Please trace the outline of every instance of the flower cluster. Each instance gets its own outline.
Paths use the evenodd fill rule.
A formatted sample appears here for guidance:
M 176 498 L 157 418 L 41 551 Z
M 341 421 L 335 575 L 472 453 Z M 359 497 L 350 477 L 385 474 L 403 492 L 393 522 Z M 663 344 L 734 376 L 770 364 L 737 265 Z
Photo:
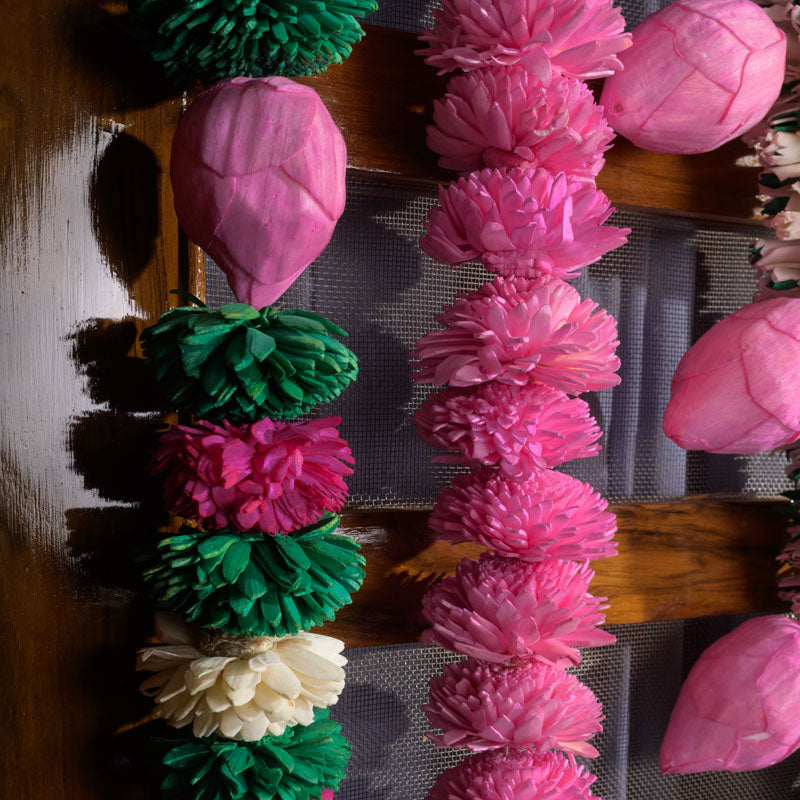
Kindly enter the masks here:
M 195 736 L 205 737 L 217 732 L 226 738 L 257 741 L 267 735 L 280 736 L 287 726 L 308 725 L 314 721 L 314 709 L 334 705 L 344 687 L 344 642 L 325 636 L 307 633 L 279 638 L 210 637 L 200 638 L 175 615 L 160 612 L 156 617 L 156 630 L 163 644 L 140 650 L 136 668 L 156 673 L 141 685 L 141 690 L 156 699 L 156 715 L 166 719 L 176 728 L 191 725 Z
M 590 300 L 582 300 L 575 289 L 560 280 L 543 281 L 520 278 L 497 279 L 473 292 L 462 295 L 438 317 L 443 329 L 425 334 L 416 345 L 415 354 L 420 361 L 416 382 L 465 387 L 493 380 L 520 386 L 535 381 L 572 394 L 609 388 L 618 384 L 617 332 L 615 319 Z
M 624 20 L 619 10 L 613 6 L 610 0 L 474 0 L 443 0 L 441 9 L 434 10 L 435 27 L 419 37 L 429 48 L 418 51 L 430 65 L 438 68 L 440 74 L 459 69 L 465 72 L 486 67 L 501 67 L 521 63 L 544 78 L 554 69 L 566 75 L 587 79 L 609 76 L 621 65 L 616 55 L 631 44 L 630 35 L 624 32 Z
M 454 77 L 450 80 L 444 100 L 434 102 L 433 125 L 428 127 L 427 143 L 431 150 L 440 154 L 439 166 L 457 171 L 490 168 L 516 168 L 541 167 L 552 173 L 563 172 L 570 176 L 593 179 L 604 165 L 603 153 L 607 150 L 614 135 L 588 87 L 581 81 L 556 75 L 545 85 L 522 64 L 502 69 L 485 69 Z
M 598 260 L 606 253 L 624 244 L 629 230 L 603 225 L 612 212 L 608 198 L 591 183 L 560 172 L 554 175 L 544 169 L 529 169 L 510 170 L 484 169 L 439 189 L 439 205 L 430 211 L 420 246 L 431 257 L 444 263 L 456 264 L 479 259 L 488 269 L 501 275 L 528 278 L 547 276 L 568 280 L 576 276 L 581 268 Z
M 440 747 L 465 747 L 471 751 L 482 751 L 506 747 L 543 752 L 556 748 L 579 755 L 593 757 L 599 754 L 587 741 L 601 730 L 602 708 L 593 693 L 574 676 L 559 669 L 542 664 L 508 668 L 494 664 L 484 664 L 470 658 L 445 665 L 443 674 L 431 679 L 429 704 L 423 708 L 431 724 L 444 732 L 440 735 L 432 734 L 428 737 Z
M 459 563 L 454 576 L 444 579 L 423 597 L 423 613 L 432 627 L 423 632 L 423 641 L 435 643 L 446 649 L 488 662 L 524 664 L 536 661 L 562 667 L 579 663 L 580 657 L 577 647 L 606 645 L 615 642 L 614 636 L 596 627 L 604 623 L 605 598 L 591 596 L 587 590 L 594 573 L 587 564 L 551 559 L 536 564 L 485 554 L 478 560 L 464 559 Z
M 596 778 L 582 766 L 577 765 L 572 755 L 566 756 L 553 751 L 541 754 L 529 750 L 519 753 L 496 750 L 469 756 L 456 766 L 442 772 L 424 800 L 452 800 L 456 798 L 467 800 L 557 800 L 601 800 L 589 791 Z
M 506 477 L 491 469 L 482 469 L 455 478 L 452 486 L 440 492 L 428 526 L 442 538 L 457 541 L 472 541 L 490 548 L 499 555 L 534 562 L 550 559 L 592 560 L 616 555 L 616 544 L 613 538 L 616 528 L 616 517 L 606 510 L 608 504 L 592 487 L 560 472 L 545 470 L 534 472 L 527 480 L 520 482 Z
M 201 420 L 194 426 L 173 426 L 162 435 L 152 463 L 152 473 L 165 473 L 165 501 L 171 513 L 201 522 L 213 529 L 232 528 L 243 532 L 255 528 L 267 534 L 290 531 L 315 523 L 325 512 L 338 512 L 344 504 L 347 492 L 344 476 L 351 474 L 352 455 L 348 446 L 338 435 L 339 418 L 331 417 L 300 423 L 286 423 L 265 419 L 251 425 L 236 427 L 225 421 L 222 426 Z
M 601 450 L 597 441 L 602 434 L 584 401 L 539 384 L 518 385 L 489 382 L 466 391 L 451 388 L 429 396 L 415 416 L 418 434 L 422 440 L 436 447 L 456 452 L 433 459 L 445 463 L 497 465 L 503 474 L 523 480 L 534 471 L 556 466 L 568 460 L 593 456 Z

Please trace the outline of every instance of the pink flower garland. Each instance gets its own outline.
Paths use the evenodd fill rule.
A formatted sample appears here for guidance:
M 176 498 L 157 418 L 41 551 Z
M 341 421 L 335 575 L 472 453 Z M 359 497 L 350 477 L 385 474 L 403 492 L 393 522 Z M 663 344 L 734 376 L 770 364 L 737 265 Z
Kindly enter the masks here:
M 439 205 L 432 207 L 419 245 L 429 256 L 452 266 L 477 259 L 501 277 L 460 296 L 438 317 L 442 328 L 424 335 L 416 345 L 417 382 L 449 387 L 429 396 L 416 415 L 417 432 L 424 441 L 447 452 L 434 460 L 478 467 L 441 492 L 429 525 L 442 539 L 476 542 L 493 550 L 476 561 L 461 560 L 455 574 L 431 589 L 423 600 L 423 613 L 431 625 L 422 639 L 468 656 L 432 679 L 427 717 L 442 733 L 429 734 L 436 745 L 491 751 L 471 758 L 441 775 L 426 800 L 541 800 L 569 796 L 579 800 L 595 800 L 588 789 L 594 779 L 568 758 L 545 751 L 555 748 L 591 757 L 598 753 L 587 741 L 601 728 L 601 709 L 590 690 L 562 669 L 580 660 L 578 647 L 611 644 L 615 638 L 597 627 L 605 622 L 603 600 L 587 593 L 593 574 L 586 561 L 615 555 L 615 519 L 593 487 L 550 469 L 568 460 L 597 454 L 599 430 L 584 401 L 569 396 L 618 384 L 617 329 L 613 317 L 563 282 L 626 241 L 629 231 L 604 225 L 613 208 L 593 184 L 612 136 L 601 110 L 578 79 L 612 74 L 619 64 L 615 54 L 630 44 L 621 15 L 608 0 L 444 0 L 433 29 L 420 36 L 429 48 L 419 52 L 442 73 L 464 70 L 450 81 L 445 99 L 436 103 L 427 141 L 445 167 L 473 171 L 439 191 Z

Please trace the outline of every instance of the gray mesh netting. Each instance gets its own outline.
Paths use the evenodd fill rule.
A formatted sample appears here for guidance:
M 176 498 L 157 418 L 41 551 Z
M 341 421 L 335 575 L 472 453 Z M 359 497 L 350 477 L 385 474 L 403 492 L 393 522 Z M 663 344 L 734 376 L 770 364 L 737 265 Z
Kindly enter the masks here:
M 621 385 L 612 390 L 585 395 L 604 433 L 602 455 L 569 463 L 565 470 L 594 486 L 612 500 L 653 501 L 700 493 L 774 495 L 789 487 L 780 456 L 733 457 L 686 453 L 663 436 L 661 422 L 673 370 L 690 343 L 715 321 L 751 300 L 754 282 L 747 258 L 749 240 L 759 235 L 761 228 L 700 222 L 621 210 L 611 219 L 614 224 L 631 228 L 629 243 L 588 268 L 572 285 L 617 316 L 620 336 Z M 431 387 L 412 386 L 409 353 L 417 339 L 436 326 L 435 315 L 461 290 L 476 288 L 492 276 L 477 263 L 459 268 L 444 267 L 422 254 L 416 243 L 434 195 L 351 177 L 348 183 L 347 207 L 328 248 L 279 302 L 280 306 L 308 308 L 326 316 L 350 332 L 349 346 L 360 358 L 360 378 L 338 400 L 317 408 L 315 415 L 334 414 L 343 417 L 341 432 L 353 449 L 358 468 L 349 482 L 353 508 L 427 508 L 458 468 L 430 461 L 437 451 L 421 442 L 414 433 L 413 415 Z M 206 301 L 213 306 L 233 299 L 222 272 L 208 263 Z
M 575 672 L 603 702 L 606 718 L 604 731 L 591 742 L 600 749 L 601 757 L 584 763 L 599 777 L 592 791 L 604 800 L 787 800 L 800 797 L 800 752 L 770 769 L 746 773 L 713 773 L 683 776 L 661 776 L 658 767 L 658 748 L 685 673 L 705 647 L 733 628 L 741 620 L 726 618 L 685 622 L 664 622 L 608 627 L 618 637 L 617 645 L 582 650 L 583 662 Z M 401 645 L 348 650 L 347 687 L 331 715 L 341 721 L 354 750 L 347 779 L 336 800 L 422 800 L 439 772 L 463 759 L 464 751 L 437 750 L 422 739 L 429 726 L 418 706 L 427 701 L 427 682 L 454 656 L 434 646 Z
M 432 9 L 440 4 L 438 0 L 379 0 L 379 10 L 364 20 L 368 24 L 404 30 L 413 33 L 418 33 L 432 25 L 433 21 Z M 634 27 L 651 13 L 668 4 L 672 0 L 625 0 L 617 5 L 621 6 L 628 29 Z

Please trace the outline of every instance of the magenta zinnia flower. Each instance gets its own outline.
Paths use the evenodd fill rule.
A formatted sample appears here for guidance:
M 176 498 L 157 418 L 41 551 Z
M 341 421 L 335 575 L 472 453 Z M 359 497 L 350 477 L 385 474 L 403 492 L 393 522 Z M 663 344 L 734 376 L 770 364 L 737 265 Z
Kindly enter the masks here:
M 555 466 L 569 460 L 593 456 L 601 450 L 597 442 L 602 433 L 584 401 L 542 385 L 517 386 L 492 381 L 472 389 L 447 389 L 428 397 L 415 416 L 418 434 L 426 443 L 457 453 L 434 457 L 433 461 L 470 465 L 497 465 L 506 476 L 519 479 L 527 478 L 533 471 Z
M 423 597 L 423 614 L 432 626 L 422 634 L 423 641 L 434 643 L 446 649 L 490 662 L 523 664 L 536 660 L 558 666 L 576 664 L 581 660 L 577 647 L 606 645 L 615 642 L 614 636 L 596 627 L 604 623 L 605 598 L 598 598 L 588 594 L 588 586 L 594 575 L 588 564 L 551 559 L 535 565 L 484 553 L 479 560 L 463 559 L 457 567 L 455 576 L 444 579 Z
M 201 420 L 194 426 L 173 426 L 162 435 L 151 465 L 152 473 L 166 472 L 165 501 L 171 513 L 201 522 L 210 529 L 232 528 L 243 531 L 255 528 L 266 533 L 290 532 L 317 521 L 325 512 L 341 510 L 348 494 L 343 476 L 351 474 L 352 455 L 347 443 L 338 436 L 339 417 L 330 417 L 299 423 L 287 423 L 265 419 L 251 425 L 236 427 L 227 422 L 220 426 Z
M 425 334 L 416 345 L 415 354 L 421 362 L 416 380 L 437 385 L 470 386 L 492 380 L 518 385 L 536 381 L 573 394 L 609 388 L 618 384 L 619 360 L 614 354 L 618 344 L 615 319 L 604 310 L 596 311 L 597 304 L 588 299 L 583 301 L 576 290 L 559 280 L 534 281 L 521 278 L 498 278 L 473 292 L 459 296 L 438 319 L 445 328 Z
M 472 541 L 493 549 L 498 555 L 521 559 L 531 563 L 549 559 L 592 560 L 616 555 L 616 543 L 613 538 L 616 531 L 616 516 L 607 511 L 607 501 L 589 485 L 562 473 L 546 470 L 535 472 L 524 482 L 509 480 L 495 470 L 485 468 L 454 478 L 452 487 L 444 489 L 439 496 L 427 525 L 442 538 L 457 541 Z
M 593 179 L 604 165 L 603 155 L 615 135 L 606 122 L 602 108 L 595 104 L 593 94 L 582 81 L 556 76 L 545 86 L 521 64 L 509 68 L 480 70 L 451 78 L 445 98 L 434 103 L 434 125 L 427 128 L 427 145 L 441 156 L 438 163 L 445 168 L 462 171 L 477 170 L 483 167 L 498 168 L 542 167 L 553 173 L 562 172 L 585 179 Z
M 441 773 L 424 800 L 601 800 L 589 791 L 597 778 L 575 762 L 574 757 L 552 751 L 542 754 L 532 752 L 512 753 L 501 751 L 491 751 L 469 756 L 457 765 Z
M 563 279 L 575 278 L 581 268 L 598 260 L 606 253 L 626 243 L 628 230 L 603 225 L 613 211 L 607 197 L 589 181 L 559 173 L 554 175 L 544 169 L 507 170 L 483 169 L 438 190 L 439 205 L 430 209 L 426 223 L 426 232 L 420 239 L 420 247 L 432 258 L 450 265 L 478 259 L 491 271 L 507 276 L 515 275 L 530 278 L 547 275 Z
M 584 79 L 608 76 L 621 66 L 616 54 L 631 45 L 631 37 L 623 31 L 625 23 L 620 11 L 612 6 L 611 0 L 443 0 L 441 9 L 434 10 L 435 27 L 421 34 L 420 39 L 429 46 L 417 53 L 425 57 L 426 63 L 439 69 L 439 75 L 457 69 L 467 71 L 484 67 L 506 66 L 521 62 L 544 78 L 552 68 L 567 75 Z
M 429 704 L 422 707 L 432 725 L 443 730 L 443 735 L 427 734 L 438 747 L 465 747 L 473 752 L 508 747 L 520 750 L 530 748 L 542 753 L 556 748 L 594 758 L 599 752 L 586 742 L 602 729 L 602 708 L 594 694 L 574 676 L 559 669 L 543 664 L 510 668 L 495 664 L 486 665 L 472 659 L 446 664 L 443 674 L 432 678 L 430 685 Z

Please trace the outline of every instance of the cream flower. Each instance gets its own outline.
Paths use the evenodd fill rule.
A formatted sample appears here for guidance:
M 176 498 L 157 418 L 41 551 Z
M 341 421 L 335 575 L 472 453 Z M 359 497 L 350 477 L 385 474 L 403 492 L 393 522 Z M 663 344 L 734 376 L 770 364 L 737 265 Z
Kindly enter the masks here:
M 208 634 L 202 639 L 176 615 L 159 612 L 156 616 L 156 631 L 163 644 L 139 650 L 137 669 L 155 672 L 140 688 L 146 695 L 153 696 L 157 705 L 156 714 L 178 728 L 192 724 L 194 736 L 203 737 L 216 733 L 227 738 L 254 742 L 267 734 L 280 735 L 287 726 L 308 725 L 314 721 L 314 708 L 325 708 L 335 704 L 344 686 L 343 642 L 331 637 L 308 633 L 277 638 L 222 637 L 218 634 Z

